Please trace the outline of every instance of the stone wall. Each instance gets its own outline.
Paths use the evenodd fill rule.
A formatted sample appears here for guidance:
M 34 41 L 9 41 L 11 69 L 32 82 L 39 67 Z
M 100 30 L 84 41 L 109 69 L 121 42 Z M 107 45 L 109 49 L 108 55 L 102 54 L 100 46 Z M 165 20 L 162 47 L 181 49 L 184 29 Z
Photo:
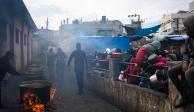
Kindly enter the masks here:
M 194 108 L 194 106 L 190 105 L 185 108 L 175 109 L 173 106 L 175 102 L 180 96 L 175 88 L 169 79 L 169 94 L 168 96 L 162 93 L 149 89 L 139 87 L 135 85 L 128 84 L 118 81 L 114 81 L 115 71 L 115 66 L 116 62 L 114 62 L 119 60 L 110 59 L 109 64 L 109 69 L 110 71 L 107 77 L 107 78 L 95 74 L 89 73 L 88 77 L 87 78 L 86 84 L 87 88 L 103 98 L 119 107 L 125 112 L 193 112 Z

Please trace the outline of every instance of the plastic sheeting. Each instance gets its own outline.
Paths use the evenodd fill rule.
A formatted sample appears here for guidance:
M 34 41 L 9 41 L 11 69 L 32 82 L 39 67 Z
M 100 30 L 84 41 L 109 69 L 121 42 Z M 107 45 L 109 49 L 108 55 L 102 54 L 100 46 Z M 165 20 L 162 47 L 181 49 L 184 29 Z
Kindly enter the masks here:
M 177 35 L 178 36 L 174 35 L 170 36 L 172 35 L 170 35 L 166 37 L 168 38 L 166 39 L 173 41 L 179 41 L 188 39 L 188 37 L 187 36 L 183 36 Z
M 74 43 L 80 42 L 82 46 L 83 49 L 85 50 L 89 50 L 93 49 L 94 51 L 94 49 L 99 51 L 100 52 L 104 52 L 106 48 L 112 49 L 117 48 L 121 49 L 122 51 L 126 51 L 127 49 L 131 47 L 129 43 L 132 41 L 135 41 L 140 39 L 143 37 L 137 36 L 117 36 L 113 37 L 103 36 L 86 36 L 82 37 L 76 38 L 73 39 Z
M 156 25 L 156 26 L 149 28 L 143 28 L 145 29 L 138 28 L 140 29 L 135 29 L 135 35 L 143 36 L 147 36 L 158 31 L 161 25 Z

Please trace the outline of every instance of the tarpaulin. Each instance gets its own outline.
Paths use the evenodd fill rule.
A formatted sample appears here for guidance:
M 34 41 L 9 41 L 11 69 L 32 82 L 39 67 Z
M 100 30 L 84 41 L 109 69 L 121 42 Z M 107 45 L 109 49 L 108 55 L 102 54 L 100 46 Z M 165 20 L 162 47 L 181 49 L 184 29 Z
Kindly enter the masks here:
M 188 37 L 186 36 L 174 35 L 168 35 L 166 38 L 169 40 L 175 41 L 179 41 L 188 39 Z
M 129 44 L 131 41 L 135 41 L 140 39 L 143 37 L 137 36 L 113 36 L 115 37 L 107 36 L 83 36 L 85 37 L 74 38 L 75 40 L 73 41 L 78 42 L 82 43 L 83 49 L 95 49 L 101 52 L 105 51 L 106 48 L 112 49 L 114 48 L 118 48 L 122 50 L 122 51 L 126 51 L 127 49 L 131 47 Z
M 142 29 L 143 28 L 134 29 L 135 33 L 135 35 L 144 36 L 148 36 L 150 34 L 154 33 L 159 30 L 159 29 L 161 25 L 157 25 L 155 26 L 150 28 L 146 28 Z

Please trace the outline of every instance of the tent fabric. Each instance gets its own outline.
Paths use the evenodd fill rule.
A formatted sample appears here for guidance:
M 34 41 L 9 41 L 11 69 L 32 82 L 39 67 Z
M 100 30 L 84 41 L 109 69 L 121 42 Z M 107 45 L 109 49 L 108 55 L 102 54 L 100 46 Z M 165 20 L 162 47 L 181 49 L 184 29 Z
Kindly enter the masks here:
M 154 33 L 159 30 L 159 29 L 161 25 L 157 25 L 155 26 L 150 28 L 146 28 L 142 29 L 142 28 L 135 29 L 135 34 L 141 36 L 147 36 L 152 33 Z
M 167 39 L 170 40 L 175 41 L 179 41 L 188 39 L 188 37 L 184 36 L 178 36 L 180 35 L 176 36 L 169 36 L 171 35 L 167 36 Z
M 120 51 L 125 51 L 129 48 L 132 47 L 128 44 L 132 41 L 136 41 L 142 38 L 143 37 L 137 36 L 116 36 L 112 37 L 106 36 L 86 36 L 88 37 L 83 37 L 75 38 L 74 42 L 80 42 L 82 45 L 84 50 L 85 49 L 94 48 L 101 52 L 104 52 L 106 48 L 112 49 L 115 48 L 119 48 L 122 50 Z

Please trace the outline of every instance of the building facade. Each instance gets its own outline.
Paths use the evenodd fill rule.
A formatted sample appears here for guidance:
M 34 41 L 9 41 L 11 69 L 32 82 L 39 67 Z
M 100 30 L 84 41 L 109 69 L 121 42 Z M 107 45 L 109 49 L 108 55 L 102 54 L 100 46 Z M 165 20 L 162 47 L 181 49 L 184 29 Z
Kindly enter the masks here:
M 189 11 L 193 11 L 194 9 L 194 1 L 193 1 L 189 3 Z
M 33 32 L 36 31 L 37 28 L 22 0 L 1 0 L 0 3 L 0 56 L 2 56 L 6 53 L 5 52 L 9 51 L 13 52 L 15 56 L 15 60 L 14 65 L 16 68 L 16 70 L 22 70 L 27 64 L 31 63 L 32 57 L 32 42 Z
M 105 16 L 102 16 L 102 17 L 101 21 L 91 21 L 85 22 L 75 21 L 71 24 L 62 24 L 59 29 L 60 35 L 62 35 L 64 37 L 81 36 L 111 36 L 121 34 L 122 36 L 123 32 L 123 28 L 122 26 L 123 24 L 118 20 L 113 20 L 111 21 L 107 20 Z
M 159 30 L 160 33 L 165 35 L 172 34 L 180 34 L 184 33 L 184 30 L 183 19 L 189 15 L 188 11 L 178 11 L 180 12 L 169 14 L 171 15 L 163 15 L 163 16 L 160 23 L 161 23 L 161 26 Z

